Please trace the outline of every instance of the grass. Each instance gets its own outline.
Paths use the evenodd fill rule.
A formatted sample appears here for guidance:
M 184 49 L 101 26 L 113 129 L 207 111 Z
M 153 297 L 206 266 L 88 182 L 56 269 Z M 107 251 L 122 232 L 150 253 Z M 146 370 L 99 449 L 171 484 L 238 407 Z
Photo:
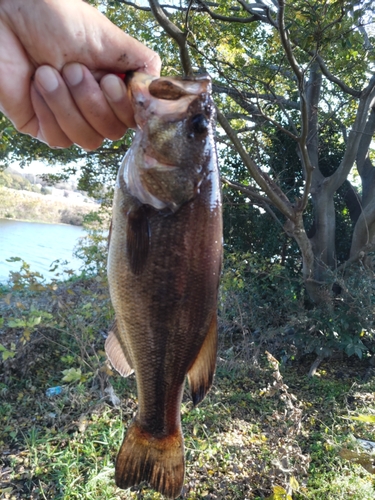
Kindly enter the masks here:
M 137 407 L 135 376 L 125 379 L 114 374 L 107 364 L 103 350 L 104 334 L 113 318 L 104 278 L 99 277 L 41 288 L 33 292 L 26 288 L 16 292 L 2 288 L 0 343 L 13 355 L 0 362 L 0 498 L 15 499 L 162 499 L 144 484 L 126 491 L 118 489 L 114 482 L 114 462 L 125 431 Z M 350 419 L 355 415 L 375 415 L 375 381 L 361 382 L 361 376 L 366 372 L 367 362 L 345 357 L 328 360 L 320 365 L 315 378 L 306 377 L 312 359 L 301 360 L 282 366 L 262 348 L 255 359 L 250 349 L 242 350 L 240 340 L 236 345 L 236 357 L 228 346 L 229 340 L 221 333 L 218 366 L 213 388 L 200 406 L 193 408 L 187 390 L 182 403 L 182 424 L 185 437 L 186 473 L 183 499 L 249 499 L 373 500 L 375 491 L 374 476 L 371 472 L 373 456 L 360 448 L 356 436 L 375 442 L 375 424 Z M 48 397 L 45 390 L 56 385 L 64 388 L 60 395 Z M 25 334 L 29 319 L 38 317 L 38 310 L 44 311 L 39 322 Z M 111 393 L 121 398 L 117 407 Z

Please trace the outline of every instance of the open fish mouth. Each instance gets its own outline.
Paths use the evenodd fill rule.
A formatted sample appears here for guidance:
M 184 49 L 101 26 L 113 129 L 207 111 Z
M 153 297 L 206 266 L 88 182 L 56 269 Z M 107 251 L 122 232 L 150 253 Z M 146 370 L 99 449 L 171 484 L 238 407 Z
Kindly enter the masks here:
M 135 119 L 138 127 L 142 128 L 151 115 L 163 116 L 168 121 L 177 119 L 187 112 L 188 107 L 196 98 L 211 94 L 211 80 L 207 75 L 200 76 L 192 81 L 187 79 L 180 78 L 162 77 L 159 78 L 144 74 L 135 72 L 136 73 L 129 73 L 126 78 L 126 83 L 130 93 L 130 97 L 135 111 Z

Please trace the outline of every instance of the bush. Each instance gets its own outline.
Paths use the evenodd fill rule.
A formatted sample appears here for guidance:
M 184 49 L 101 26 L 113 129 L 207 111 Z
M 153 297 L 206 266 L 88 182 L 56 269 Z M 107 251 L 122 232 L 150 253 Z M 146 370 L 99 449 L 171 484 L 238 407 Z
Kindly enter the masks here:
M 108 248 L 108 238 L 109 216 L 107 212 L 91 212 L 83 217 L 83 226 L 86 231 L 87 235 L 81 239 L 74 251 L 74 256 L 82 260 L 83 264 L 81 269 L 85 275 L 89 276 L 98 275 L 105 275 L 106 271 Z
M 354 354 L 361 358 L 366 353 L 372 353 L 375 348 L 373 340 L 374 327 L 373 310 L 375 302 L 375 292 L 373 282 L 373 272 L 357 263 L 345 272 L 330 272 L 330 289 L 340 289 L 339 293 L 329 292 L 326 303 L 319 305 L 312 304 L 305 294 L 303 282 L 298 275 L 277 263 L 258 255 L 231 253 L 226 255 L 221 289 L 220 314 L 223 336 L 226 344 L 230 341 L 233 345 L 242 346 L 251 344 L 255 347 L 267 342 L 269 350 L 271 344 L 278 355 L 286 359 L 311 352 L 322 357 L 327 357 L 338 351 L 343 351 L 349 356 Z
M 47 188 L 48 187 L 42 186 L 40 192 L 44 195 L 48 195 L 52 194 L 52 190 Z

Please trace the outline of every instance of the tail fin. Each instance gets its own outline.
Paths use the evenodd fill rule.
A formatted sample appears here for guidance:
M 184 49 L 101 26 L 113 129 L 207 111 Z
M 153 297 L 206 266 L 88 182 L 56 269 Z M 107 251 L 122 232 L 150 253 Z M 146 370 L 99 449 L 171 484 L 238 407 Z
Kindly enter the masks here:
M 115 473 L 116 483 L 118 487 L 125 489 L 138 484 L 143 481 L 147 481 L 151 487 L 168 498 L 175 499 L 180 495 L 184 481 L 185 465 L 183 437 L 180 429 L 173 435 L 161 438 L 155 437 L 142 429 L 136 421 L 133 421 L 130 426 L 125 437 L 116 460 L 116 471 Z

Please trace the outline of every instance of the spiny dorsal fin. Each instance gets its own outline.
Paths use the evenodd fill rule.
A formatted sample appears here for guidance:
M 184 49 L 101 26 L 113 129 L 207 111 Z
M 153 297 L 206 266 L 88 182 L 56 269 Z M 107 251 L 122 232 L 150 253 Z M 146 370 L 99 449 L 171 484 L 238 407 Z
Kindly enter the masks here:
M 213 315 L 206 337 L 198 355 L 188 373 L 188 380 L 191 394 L 194 406 L 195 406 L 203 400 L 212 384 L 216 365 L 217 343 L 217 318 L 216 311 L 214 311 Z
M 117 336 L 117 323 L 115 322 L 106 340 L 105 345 L 105 350 L 108 358 L 113 367 L 124 377 L 128 376 L 134 371 L 131 364 L 129 356 L 125 349 L 120 342 Z
M 135 274 L 141 274 L 147 260 L 149 250 L 150 238 L 150 227 L 147 209 L 143 204 L 137 208 L 130 210 L 127 215 L 128 219 L 127 232 L 127 253 L 131 270 Z

